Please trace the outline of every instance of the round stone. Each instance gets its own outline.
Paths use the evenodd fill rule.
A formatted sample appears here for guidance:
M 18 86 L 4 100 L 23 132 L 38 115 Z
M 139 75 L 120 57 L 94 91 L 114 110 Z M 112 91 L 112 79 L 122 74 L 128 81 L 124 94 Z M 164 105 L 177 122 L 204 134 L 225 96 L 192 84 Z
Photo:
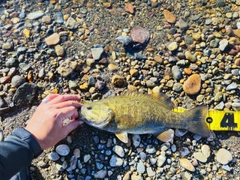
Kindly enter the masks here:
M 113 148 L 113 150 L 118 156 L 123 157 L 124 157 L 125 154 L 123 148 L 121 146 L 117 145 L 116 144 Z
M 177 42 L 173 42 L 171 43 L 167 46 L 168 50 L 173 51 L 177 50 L 178 49 L 178 45 Z
M 207 158 L 210 156 L 211 150 L 209 146 L 205 144 L 201 147 L 201 150 L 204 156 Z
M 232 162 L 232 158 L 233 158 L 231 153 L 227 150 L 223 148 L 221 148 L 221 150 L 220 148 L 216 154 L 216 160 L 220 163 L 225 165 L 226 164 L 230 162 L 231 160 Z
M 164 9 L 163 14 L 166 20 L 170 23 L 175 23 L 176 19 L 176 18 L 170 11 L 166 10 L 165 11 Z
M 200 91 L 201 87 L 201 80 L 200 75 L 196 74 L 191 75 L 185 82 L 184 81 L 183 88 L 184 92 L 189 95 L 194 95 L 198 93 Z
M 53 152 L 52 152 L 48 154 L 48 158 L 53 161 L 56 161 L 61 157 L 57 154 L 59 153 Z
M 66 156 L 70 153 L 70 149 L 68 145 L 62 144 L 60 146 L 59 144 L 56 148 L 56 152 L 60 155 L 62 156 Z
M 138 26 L 136 26 L 132 28 L 130 32 L 130 35 L 133 41 L 139 43 L 143 44 L 147 42 L 149 40 L 150 36 L 150 32 L 146 29 L 142 27 Z

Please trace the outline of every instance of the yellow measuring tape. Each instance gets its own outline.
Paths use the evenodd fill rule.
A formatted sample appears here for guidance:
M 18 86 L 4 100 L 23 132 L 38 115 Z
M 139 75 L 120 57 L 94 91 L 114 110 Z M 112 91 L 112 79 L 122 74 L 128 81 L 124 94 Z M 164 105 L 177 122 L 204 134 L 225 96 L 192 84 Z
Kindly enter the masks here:
M 217 131 L 240 131 L 240 111 L 225 111 L 213 110 L 209 110 L 206 117 L 206 120 L 205 120 L 210 130 Z M 176 112 L 182 113 L 187 110 L 183 108 L 174 108 L 173 111 Z

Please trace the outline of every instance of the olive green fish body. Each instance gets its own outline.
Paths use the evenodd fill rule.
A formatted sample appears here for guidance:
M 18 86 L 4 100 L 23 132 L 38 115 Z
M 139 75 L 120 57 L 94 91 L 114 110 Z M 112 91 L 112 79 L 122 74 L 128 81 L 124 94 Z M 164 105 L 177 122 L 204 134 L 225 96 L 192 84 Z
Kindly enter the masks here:
M 104 130 L 115 133 L 119 133 L 123 132 L 133 134 L 158 134 L 171 128 L 175 128 L 186 129 L 196 134 L 206 137 L 210 136 L 210 132 L 205 122 L 205 118 L 207 114 L 207 108 L 202 106 L 193 109 L 185 112 L 184 114 L 173 112 L 166 104 L 165 98 L 155 98 L 151 96 L 147 95 L 133 94 L 126 95 L 111 97 L 94 102 L 83 105 L 80 112 L 82 117 L 85 118 L 85 122 L 90 125 L 98 128 Z

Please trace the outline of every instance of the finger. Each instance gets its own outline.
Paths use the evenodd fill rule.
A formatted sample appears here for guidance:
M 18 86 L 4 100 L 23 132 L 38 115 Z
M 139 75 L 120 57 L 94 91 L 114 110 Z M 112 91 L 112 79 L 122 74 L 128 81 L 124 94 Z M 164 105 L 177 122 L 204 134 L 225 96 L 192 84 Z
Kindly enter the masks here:
M 59 109 L 58 108 L 59 113 L 57 117 L 57 120 L 59 124 L 62 124 L 62 121 L 68 118 L 75 117 L 73 118 L 77 118 L 79 115 L 79 114 L 75 107 L 71 106 L 67 107 Z
M 64 128 L 64 130 L 63 128 L 64 134 L 65 136 L 69 134 L 69 133 L 75 129 L 81 124 L 83 124 L 79 121 L 74 120 L 74 121 L 69 122 Z
M 68 94 L 70 95 L 60 95 L 52 100 L 53 101 L 49 102 L 49 104 L 53 104 L 66 101 L 70 100 L 74 101 L 75 100 L 80 100 L 80 96 L 78 95 L 72 95 Z
M 64 101 L 66 102 L 62 102 L 60 103 L 54 104 L 54 107 L 58 109 L 61 108 L 69 107 L 70 106 L 74 106 L 75 108 L 79 108 L 83 105 L 75 101 Z
M 42 103 L 46 103 L 50 101 L 59 96 L 59 94 L 50 94 L 42 100 Z

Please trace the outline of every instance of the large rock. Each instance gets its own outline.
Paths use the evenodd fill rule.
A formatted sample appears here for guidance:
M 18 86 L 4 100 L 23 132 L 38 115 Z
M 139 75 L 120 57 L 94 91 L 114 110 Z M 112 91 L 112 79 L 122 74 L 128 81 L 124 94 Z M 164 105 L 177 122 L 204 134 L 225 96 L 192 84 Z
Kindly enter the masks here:
M 28 83 L 27 82 L 23 84 L 16 90 L 16 92 L 13 97 L 13 99 L 14 105 L 19 106 L 28 105 L 32 103 L 36 95 L 37 89 L 37 85 Z

